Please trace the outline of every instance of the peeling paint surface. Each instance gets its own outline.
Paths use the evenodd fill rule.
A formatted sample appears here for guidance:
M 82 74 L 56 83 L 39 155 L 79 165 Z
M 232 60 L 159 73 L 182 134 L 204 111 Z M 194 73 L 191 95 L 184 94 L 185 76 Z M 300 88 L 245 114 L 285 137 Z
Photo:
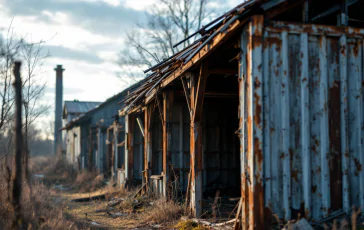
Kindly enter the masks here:
M 249 226 L 257 217 L 251 217 L 259 204 L 260 191 L 252 188 L 244 172 L 248 171 L 248 176 L 255 186 L 259 183 L 259 178 L 263 177 L 264 193 L 264 207 L 284 219 L 297 218 L 298 213 L 312 219 L 321 219 L 340 209 L 348 211 L 351 206 L 363 206 L 364 200 L 363 143 L 364 128 L 363 105 L 364 66 L 363 49 L 363 31 L 350 28 L 339 28 L 331 26 L 307 25 L 299 25 L 282 22 L 274 22 L 263 28 L 263 49 L 259 48 L 259 40 L 255 37 L 247 43 L 241 42 L 242 50 L 247 50 L 248 66 L 244 67 L 245 55 L 241 56 L 239 75 L 247 74 L 246 83 L 240 86 L 240 105 L 240 125 L 243 129 L 241 136 L 241 149 L 242 183 L 248 183 L 248 194 L 245 190 L 247 186 L 242 185 L 242 196 L 248 196 Z M 254 36 L 260 30 L 254 29 L 252 34 L 242 33 L 242 42 L 245 36 Z M 259 153 L 256 149 L 263 151 L 262 160 Z M 245 118 L 246 126 L 242 123 Z

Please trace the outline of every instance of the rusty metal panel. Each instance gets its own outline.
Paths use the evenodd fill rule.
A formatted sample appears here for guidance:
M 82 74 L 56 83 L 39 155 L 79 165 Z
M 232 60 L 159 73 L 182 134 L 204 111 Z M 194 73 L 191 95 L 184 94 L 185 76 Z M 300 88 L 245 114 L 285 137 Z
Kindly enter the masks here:
M 280 38 L 279 34 L 270 34 L 266 39 L 266 46 L 265 50 L 268 50 L 268 61 L 269 59 L 268 69 L 264 70 L 265 79 L 270 79 L 270 84 L 264 84 L 264 88 L 268 88 L 269 90 L 268 96 L 270 100 L 269 108 L 264 116 L 268 118 L 270 126 L 270 141 L 275 144 L 270 146 L 271 150 L 264 155 L 271 155 L 271 183 L 272 189 L 271 200 L 271 204 L 266 203 L 266 207 L 270 207 L 273 213 L 283 216 L 283 211 L 282 206 L 283 202 L 282 189 L 282 163 L 280 159 L 281 152 L 280 147 L 277 143 L 280 143 L 281 129 L 281 123 L 277 121 L 281 118 L 281 98 L 280 91 L 275 89 L 281 87 L 281 66 L 282 60 L 280 55 L 282 42 Z M 269 194 L 269 191 L 264 192 Z M 267 161 L 265 164 L 269 164 Z M 266 180 L 270 178 L 266 178 Z
M 314 219 L 320 219 L 339 209 L 347 211 L 352 205 L 359 206 L 364 205 L 364 173 L 362 167 L 364 162 L 363 147 L 364 142 L 363 137 L 363 80 L 363 34 L 357 30 L 312 25 L 312 29 L 307 25 L 302 28 L 293 24 L 276 23 L 264 28 L 264 49 L 249 50 L 252 63 L 246 68 L 240 66 L 242 75 L 246 70 L 259 73 L 260 64 L 263 69 L 263 131 L 262 135 L 264 156 L 264 206 L 285 219 L 296 218 L 298 213 Z M 242 134 L 250 136 L 249 132 L 253 132 L 254 139 L 248 142 L 247 156 L 251 160 L 245 161 L 245 154 L 241 156 L 242 173 L 259 167 L 259 162 L 253 160 L 251 154 L 258 145 L 253 144 L 260 138 L 260 128 L 256 120 L 250 121 L 261 98 L 254 94 L 258 82 L 252 82 L 248 82 L 248 93 L 240 113 L 240 118 L 244 118 L 244 111 L 248 110 L 247 128 Z M 244 142 L 241 136 L 243 152 L 245 152 Z M 248 174 L 250 180 L 258 178 Z M 255 88 L 249 90 L 250 84 L 254 84 Z M 255 127 L 249 127 L 249 122 L 253 122 Z M 245 95 L 241 93 L 241 103 Z M 259 196 L 255 190 L 253 196 Z M 243 174 L 243 182 L 250 184 L 245 180 Z M 242 42 L 243 47 L 248 45 Z
M 363 77 L 362 68 L 363 61 L 362 58 L 362 39 L 347 39 L 347 46 L 348 74 L 348 95 L 349 119 L 348 123 L 349 125 L 349 150 L 350 156 L 349 169 L 350 167 L 349 176 L 351 188 L 350 191 L 350 200 L 355 203 L 356 206 L 362 205 L 364 193 L 361 180 L 362 168 L 363 143 L 362 136 L 363 123 L 362 104 L 362 75 Z
M 347 73 L 348 66 L 347 65 L 347 60 L 346 35 L 342 35 L 340 38 L 340 54 L 339 58 L 340 64 L 340 105 L 341 103 L 340 112 L 340 130 L 341 150 L 342 170 L 343 178 L 342 176 L 343 206 L 343 210 L 348 212 L 350 207 L 349 194 L 349 186 L 348 171 L 349 163 L 348 165 L 349 160 L 348 139 L 348 124 L 347 120 L 348 112 L 348 103 L 347 97 L 348 93 L 347 82 L 348 78 Z
M 289 124 L 293 124 L 290 129 L 290 137 L 289 152 L 291 161 L 290 166 L 291 164 L 290 176 L 291 174 L 291 205 L 292 207 L 291 216 L 295 217 L 297 212 L 302 212 L 302 189 L 301 185 L 302 177 L 302 155 L 300 135 L 301 128 L 300 124 L 301 118 L 301 106 L 301 95 L 294 92 L 300 92 L 300 71 L 299 62 L 290 63 L 289 60 L 294 59 L 300 59 L 300 47 L 301 39 L 299 35 L 288 34 L 288 44 L 290 44 L 288 47 L 288 67 L 289 79 L 291 79 L 289 86 L 289 108 L 290 120 Z

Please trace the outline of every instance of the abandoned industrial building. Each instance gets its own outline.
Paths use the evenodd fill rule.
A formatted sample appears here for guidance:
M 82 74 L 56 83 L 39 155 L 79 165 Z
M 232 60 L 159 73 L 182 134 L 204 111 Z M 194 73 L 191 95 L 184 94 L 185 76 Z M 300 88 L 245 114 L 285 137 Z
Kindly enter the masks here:
M 81 155 L 88 158 L 86 164 L 94 164 L 100 171 L 107 171 L 122 184 L 128 182 L 141 182 L 144 189 L 169 198 L 176 189 L 186 196 L 194 216 L 201 216 L 207 207 L 206 200 L 219 192 L 220 197 L 240 198 L 241 228 L 263 229 L 270 224 L 274 214 L 285 220 L 293 219 L 300 215 L 308 219 L 319 220 L 338 212 L 349 212 L 352 206 L 360 207 L 364 205 L 364 179 L 363 84 L 364 17 L 361 12 L 364 7 L 364 1 L 354 0 L 326 0 L 320 1 L 298 0 L 251 0 L 245 2 L 208 24 L 187 39 L 192 39 L 194 35 L 201 34 L 200 38 L 169 58 L 145 71 L 147 77 L 137 85 L 113 99 L 102 104 L 66 126 L 68 131 L 85 121 L 89 122 L 85 138 L 99 137 L 99 141 L 85 146 L 81 143 Z M 110 114 L 94 115 L 110 102 L 120 111 L 113 124 Z M 99 150 L 102 145 L 107 145 L 104 150 Z M 116 100 L 123 102 L 117 105 Z
M 121 106 L 118 102 L 122 101 L 129 92 L 139 84 L 135 84 L 128 88 L 108 99 L 104 103 L 98 102 L 66 101 L 65 100 L 63 112 L 64 125 L 63 129 L 64 135 L 63 139 L 66 144 L 65 152 L 67 161 L 77 169 L 82 170 L 88 168 L 90 171 L 95 169 L 102 173 L 111 173 L 111 161 L 113 156 L 111 146 L 109 142 L 106 142 L 110 128 L 120 124 L 120 127 L 115 130 L 118 133 L 122 132 L 122 127 L 124 123 L 123 118 L 118 121 L 118 110 Z M 115 169 L 120 167 L 123 163 L 123 150 L 120 146 L 115 148 L 116 154 Z M 123 133 L 120 133 L 119 138 L 123 137 Z M 117 159 L 120 159 L 119 163 Z
M 100 102 L 90 102 L 74 100 L 75 101 L 64 101 L 62 119 L 62 124 L 63 128 L 65 126 L 73 120 L 79 117 L 84 115 L 85 113 L 102 103 Z M 79 148 L 80 150 L 80 142 L 77 146 L 76 144 L 77 140 L 77 135 L 78 134 L 74 133 L 74 137 L 70 139 L 69 136 L 67 139 L 67 132 L 63 130 L 62 135 L 62 150 L 64 151 L 66 150 L 68 154 L 67 156 L 71 157 L 70 150 L 71 149 L 73 149 L 77 153 Z M 70 163 L 73 163 L 75 157 L 76 158 L 78 157 L 73 155 L 72 160 L 68 159 Z

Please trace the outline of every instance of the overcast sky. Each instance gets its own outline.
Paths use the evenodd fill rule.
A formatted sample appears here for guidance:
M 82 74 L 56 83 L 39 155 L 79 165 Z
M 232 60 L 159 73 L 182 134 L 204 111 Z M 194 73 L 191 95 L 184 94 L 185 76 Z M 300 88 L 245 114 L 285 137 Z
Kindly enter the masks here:
M 54 90 L 55 76 L 54 69 L 57 64 L 62 64 L 65 69 L 64 76 L 64 100 L 72 100 L 103 101 L 126 88 L 128 83 L 117 78 L 117 73 L 120 69 L 115 63 L 117 59 L 119 50 L 124 47 L 123 40 L 126 31 L 131 29 L 136 23 L 145 20 L 146 10 L 156 0 L 0 0 L 0 28 L 4 30 L 8 28 L 11 22 L 15 32 L 20 35 L 26 36 L 28 40 L 35 41 L 46 40 L 45 48 L 49 50 L 51 57 L 44 63 L 42 76 L 48 83 L 44 99 L 50 104 L 54 105 Z M 233 7 L 244 0 L 227 0 L 228 7 Z M 49 115 L 53 116 L 52 110 Z

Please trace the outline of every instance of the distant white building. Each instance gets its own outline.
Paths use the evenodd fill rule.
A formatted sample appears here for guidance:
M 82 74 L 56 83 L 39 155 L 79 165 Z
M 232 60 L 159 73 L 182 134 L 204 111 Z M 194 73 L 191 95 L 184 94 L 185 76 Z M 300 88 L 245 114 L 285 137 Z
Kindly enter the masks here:
M 73 101 L 65 101 L 64 103 L 62 119 L 62 127 L 64 127 L 73 120 L 83 115 L 96 107 L 102 103 L 100 102 L 95 102 L 81 101 L 75 100 Z M 67 140 L 66 135 L 66 131 L 62 131 L 62 141 L 63 139 L 62 147 L 63 151 L 66 151 Z

